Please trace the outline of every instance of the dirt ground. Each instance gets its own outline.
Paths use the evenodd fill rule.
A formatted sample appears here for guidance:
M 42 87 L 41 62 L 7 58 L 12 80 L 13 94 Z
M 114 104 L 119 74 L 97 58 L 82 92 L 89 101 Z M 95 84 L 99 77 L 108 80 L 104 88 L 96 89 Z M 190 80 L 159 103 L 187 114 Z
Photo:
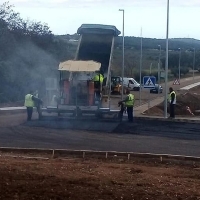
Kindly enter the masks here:
M 177 102 L 175 110 L 176 115 L 183 116 L 199 116 L 200 114 L 200 112 L 197 111 L 200 110 L 200 103 L 199 105 L 200 99 L 200 86 L 198 86 L 193 88 L 188 91 L 177 91 Z M 151 108 L 145 112 L 146 114 L 153 115 L 158 115 L 156 116 L 162 115 L 163 117 L 163 108 L 164 102 L 162 102 L 162 103 L 156 106 Z M 190 108 L 190 112 L 188 108 L 188 106 Z
M 34 159 L 10 158 L 1 156 L 0 161 L 0 189 L 1 187 L 0 199 L 24 200 L 35 199 L 45 200 L 49 199 L 54 200 L 72 199 L 73 200 L 115 200 L 144 200 L 148 199 L 155 200 L 195 200 L 200 199 L 200 170 L 199 166 L 189 166 L 171 164 L 169 163 L 161 164 L 154 162 L 145 163 L 134 161 L 125 162 L 106 160 L 108 161 L 96 160 L 70 159 L 38 160 Z

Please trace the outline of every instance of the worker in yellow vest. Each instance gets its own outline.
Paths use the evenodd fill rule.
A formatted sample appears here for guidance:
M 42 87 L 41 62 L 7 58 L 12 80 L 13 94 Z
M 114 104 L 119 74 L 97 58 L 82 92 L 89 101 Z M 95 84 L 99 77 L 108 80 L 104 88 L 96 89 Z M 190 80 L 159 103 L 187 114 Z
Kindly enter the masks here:
M 93 79 L 94 82 L 100 82 L 102 84 L 104 79 L 103 75 L 100 73 L 99 73 L 95 75 Z
M 134 100 L 134 95 L 130 93 L 130 91 L 128 90 L 127 90 L 126 94 L 127 92 L 127 97 L 122 101 L 120 102 L 125 102 L 126 110 L 127 108 L 128 120 L 129 122 L 133 122 L 133 110 L 135 99 Z
M 41 104 L 43 102 L 38 98 L 34 97 L 32 90 L 30 93 L 25 96 L 25 101 L 24 105 L 27 109 L 27 121 L 30 121 L 32 118 L 33 108 L 35 105 L 35 101 L 37 104 Z M 38 111 L 39 117 L 40 119 L 40 114 Z
M 175 118 L 175 112 L 176 98 L 176 94 L 172 87 L 170 87 L 169 90 L 169 95 L 168 99 L 170 108 L 170 114 L 169 118 Z
M 102 74 L 100 73 L 102 72 L 100 72 L 96 74 L 93 79 L 94 83 L 95 93 L 95 97 L 96 95 L 97 99 L 100 99 L 101 97 L 101 95 L 103 83 L 104 78 Z

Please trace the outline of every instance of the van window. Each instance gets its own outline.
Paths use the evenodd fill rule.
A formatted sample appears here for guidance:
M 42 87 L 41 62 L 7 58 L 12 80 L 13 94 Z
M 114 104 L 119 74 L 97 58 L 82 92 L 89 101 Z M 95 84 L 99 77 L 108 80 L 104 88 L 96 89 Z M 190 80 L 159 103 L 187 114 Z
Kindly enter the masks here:
M 131 80 L 129 80 L 129 84 L 133 84 L 135 83 Z

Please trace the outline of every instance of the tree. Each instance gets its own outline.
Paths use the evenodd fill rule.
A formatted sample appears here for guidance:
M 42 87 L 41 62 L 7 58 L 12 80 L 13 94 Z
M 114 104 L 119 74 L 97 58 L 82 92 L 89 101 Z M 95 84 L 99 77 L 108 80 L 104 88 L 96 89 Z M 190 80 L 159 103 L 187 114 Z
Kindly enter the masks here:
M 39 22 L 35 22 L 28 20 L 24 20 L 21 18 L 19 13 L 17 13 L 13 10 L 13 6 L 8 3 L 3 3 L 5 4 L 0 5 L 0 93 L 4 95 L 0 95 L 0 102 L 7 101 L 14 101 L 23 100 L 25 93 L 32 89 L 40 89 L 41 93 L 45 94 L 45 78 L 51 76 L 55 76 L 52 70 L 57 69 L 59 61 L 67 56 L 67 51 L 66 44 L 54 40 L 54 36 L 50 30 L 47 24 Z

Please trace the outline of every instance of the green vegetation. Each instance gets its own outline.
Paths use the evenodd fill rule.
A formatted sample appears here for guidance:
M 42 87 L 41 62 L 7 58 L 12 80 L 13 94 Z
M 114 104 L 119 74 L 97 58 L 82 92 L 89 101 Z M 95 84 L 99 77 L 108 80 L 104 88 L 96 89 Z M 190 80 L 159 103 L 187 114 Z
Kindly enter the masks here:
M 20 17 L 19 13 L 14 12 L 12 8 L 8 3 L 4 3 L 4 4 L 0 6 L 0 95 L 0 102 L 18 101 L 23 99 L 25 94 L 30 90 L 34 90 L 39 89 L 41 93 L 45 94 L 45 89 L 44 85 L 45 78 L 50 76 L 54 76 L 54 72 L 58 65 L 60 61 L 70 57 L 70 45 L 66 46 L 64 42 L 60 39 L 56 38 L 52 33 L 47 25 L 40 22 L 33 22 L 28 20 L 24 20 Z
M 38 89 L 40 93 L 45 95 L 45 78 L 58 76 L 57 70 L 59 62 L 69 59 L 73 59 L 76 51 L 77 43 L 72 40 L 79 40 L 79 35 L 63 35 L 55 36 L 51 31 L 47 24 L 40 22 L 36 22 L 28 20 L 23 20 L 20 16 L 20 14 L 15 12 L 9 3 L 0 4 L 0 102 L 19 101 L 23 100 L 26 93 L 30 90 L 34 90 Z M 177 76 L 178 69 L 179 53 L 178 48 L 181 48 L 181 71 L 184 76 L 192 67 L 193 63 L 193 52 L 192 48 L 196 48 L 196 57 L 195 68 L 198 69 L 200 65 L 200 53 L 199 51 L 200 41 L 192 39 L 171 39 L 169 42 L 170 53 L 169 51 L 169 67 L 174 76 Z M 157 72 L 159 55 L 159 50 L 158 45 L 161 45 L 162 49 L 161 54 L 161 68 L 164 69 L 165 63 L 165 40 L 157 39 L 143 38 L 143 51 L 142 76 L 150 74 L 150 68 L 151 70 L 151 74 L 157 76 Z M 139 81 L 140 51 L 140 38 L 134 37 L 125 37 L 125 76 L 135 77 Z M 112 67 L 113 75 L 121 75 L 122 57 L 122 37 L 116 37 Z

